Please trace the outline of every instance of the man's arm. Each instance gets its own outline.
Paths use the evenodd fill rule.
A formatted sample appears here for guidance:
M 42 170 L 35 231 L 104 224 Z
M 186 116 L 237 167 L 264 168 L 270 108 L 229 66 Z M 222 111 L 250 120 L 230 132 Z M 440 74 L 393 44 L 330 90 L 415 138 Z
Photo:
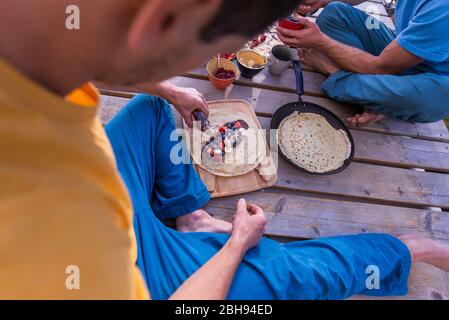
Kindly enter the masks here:
M 328 37 L 317 48 L 318 50 L 326 55 L 342 69 L 350 72 L 366 74 L 398 74 L 423 62 L 422 58 L 416 56 L 399 46 L 396 40 L 395 40 L 386 47 L 380 56 L 375 56 L 361 50 L 340 43 Z
M 423 62 L 422 58 L 416 56 L 404 49 L 395 41 L 388 45 L 380 55 L 376 56 L 353 47 L 337 42 L 321 32 L 317 24 L 302 17 L 297 17 L 300 23 L 306 26 L 303 30 L 296 31 L 278 28 L 279 38 L 285 43 L 291 46 L 299 48 L 313 48 L 321 52 L 330 58 L 339 68 L 350 72 L 366 74 L 398 74 Z
M 201 110 L 208 118 L 209 112 L 208 105 L 204 97 L 200 92 L 193 88 L 185 88 L 174 85 L 168 81 L 166 81 L 156 84 L 140 84 L 135 86 L 139 92 L 143 92 L 162 97 L 167 100 L 173 105 L 183 118 L 188 126 L 192 127 L 194 119 L 192 112 L 196 110 Z
M 192 127 L 194 119 L 192 113 L 194 110 L 201 110 L 208 118 L 209 111 L 207 102 L 202 94 L 194 88 L 186 88 L 177 86 L 167 81 L 155 84 L 145 83 L 128 86 L 114 86 L 114 90 L 137 92 L 158 96 L 167 100 L 173 105 L 183 118 L 188 126 Z
M 170 298 L 170 300 L 224 300 L 227 295 L 235 273 L 241 261 L 245 251 L 243 247 L 234 241 L 230 240 L 218 253 L 201 268 L 182 284 L 174 294 Z
M 266 223 L 266 219 L 262 209 L 254 205 L 247 207 L 246 201 L 242 198 L 238 203 L 235 218 L 233 224 L 233 232 L 229 240 L 220 251 L 180 286 L 178 290 L 169 298 L 173 300 L 222 300 L 226 298 L 236 271 L 247 251 L 257 245 L 264 233 Z

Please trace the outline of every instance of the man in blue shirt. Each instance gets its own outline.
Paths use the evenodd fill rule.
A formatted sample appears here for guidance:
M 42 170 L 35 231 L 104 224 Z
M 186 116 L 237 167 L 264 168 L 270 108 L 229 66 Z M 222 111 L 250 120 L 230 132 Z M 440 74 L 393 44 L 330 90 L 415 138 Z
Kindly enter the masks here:
M 298 20 L 307 26 L 304 30 L 294 31 L 278 28 L 279 37 L 285 43 L 293 47 L 300 48 L 301 60 L 330 77 L 323 83 L 323 91 L 330 97 L 339 101 L 359 104 L 366 110 L 363 114 L 347 119 L 352 125 L 357 126 L 374 122 L 387 117 L 410 122 L 434 122 L 449 116 L 449 0 L 397 0 L 396 33 L 374 18 L 351 6 L 365 2 L 360 0 L 344 0 L 344 3 L 330 0 L 305 0 L 298 10 L 302 14 L 325 7 L 315 23 L 298 16 Z

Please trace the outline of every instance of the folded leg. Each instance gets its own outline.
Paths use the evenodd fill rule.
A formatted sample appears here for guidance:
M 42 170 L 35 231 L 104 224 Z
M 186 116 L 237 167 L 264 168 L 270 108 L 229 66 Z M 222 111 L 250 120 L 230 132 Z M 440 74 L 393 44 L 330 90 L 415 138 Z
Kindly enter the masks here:
M 204 206 L 210 198 L 209 194 L 190 162 L 184 143 L 179 141 L 179 135 L 176 133 L 171 109 L 167 103 L 162 99 L 145 95 L 137 95 L 121 110 L 107 126 L 106 130 L 114 150 L 117 159 L 119 170 L 125 178 L 131 177 L 133 182 L 128 184 L 136 211 L 147 208 L 149 203 L 156 216 L 160 219 L 175 218 L 187 214 Z
M 338 101 L 358 104 L 370 110 L 387 116 L 394 119 L 411 122 L 419 122 L 423 123 L 439 121 L 449 116 L 449 77 L 442 76 L 430 73 L 426 73 L 411 75 L 380 75 L 358 74 L 340 71 L 330 76 L 322 85 L 322 89 L 329 97 Z
M 383 23 L 372 17 L 362 11 L 347 4 L 339 2 L 332 2 L 324 8 L 322 12 L 316 20 L 322 32 L 337 41 L 370 53 L 377 56 L 395 39 L 395 33 Z

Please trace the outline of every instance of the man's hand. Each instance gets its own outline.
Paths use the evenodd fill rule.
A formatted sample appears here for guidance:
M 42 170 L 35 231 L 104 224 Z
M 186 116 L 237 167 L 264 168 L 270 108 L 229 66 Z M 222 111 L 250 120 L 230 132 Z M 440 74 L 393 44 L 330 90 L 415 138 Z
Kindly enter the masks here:
M 179 287 L 177 291 L 169 298 L 173 300 L 221 300 L 227 297 L 234 276 L 246 252 L 257 245 L 264 233 L 266 220 L 262 209 L 252 204 L 248 209 L 246 200 L 242 199 L 238 201 L 233 227 L 233 232 L 230 238 L 223 248 Z
M 279 27 L 277 27 L 278 35 L 279 39 L 285 44 L 291 47 L 296 48 L 315 48 L 320 46 L 326 39 L 326 35 L 322 32 L 317 24 L 305 18 L 295 14 L 295 18 L 302 24 L 306 27 L 301 30 L 291 30 Z
M 191 128 L 195 120 L 192 113 L 196 110 L 201 110 L 208 118 L 209 112 L 208 104 L 202 94 L 195 89 L 191 88 L 185 88 L 173 86 L 171 89 L 170 97 L 168 97 L 169 100 L 174 106 L 183 118 L 187 125 Z
M 233 224 L 233 231 L 230 240 L 236 245 L 243 249 L 242 254 L 246 253 L 246 251 L 256 246 L 264 234 L 267 221 L 263 211 L 260 207 L 253 205 L 247 206 L 246 200 L 240 199 L 238 203 Z
M 305 15 L 309 13 L 314 12 L 319 9 L 325 7 L 332 0 L 303 0 L 301 6 L 300 4 L 296 10 L 296 12 L 302 15 Z
M 189 127 L 193 126 L 194 117 L 192 113 L 196 110 L 201 110 L 207 118 L 209 114 L 208 104 L 202 94 L 195 89 L 191 88 L 185 88 L 174 85 L 168 81 L 154 84 L 148 83 L 143 83 L 126 88 L 134 92 L 143 92 L 161 97 L 169 101 L 177 110 L 181 115 Z

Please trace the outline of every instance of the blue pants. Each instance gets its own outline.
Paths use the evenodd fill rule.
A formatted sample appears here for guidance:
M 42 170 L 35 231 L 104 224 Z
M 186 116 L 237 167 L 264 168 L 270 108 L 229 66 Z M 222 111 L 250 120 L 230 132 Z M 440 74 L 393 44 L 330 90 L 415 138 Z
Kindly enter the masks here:
M 449 77 L 440 75 L 424 69 L 420 65 L 399 75 L 389 75 L 357 74 L 344 71 L 340 71 L 330 76 L 323 84 L 322 89 L 331 98 L 339 101 L 358 104 L 366 108 L 385 115 L 394 119 L 411 122 L 434 122 L 449 117 Z M 395 39 L 395 33 L 379 21 L 380 29 L 369 30 L 366 26 L 367 14 L 349 5 L 337 2 L 333 2 L 326 7 L 317 19 L 317 23 L 322 31 L 330 37 L 342 43 L 365 51 L 377 56 Z
M 184 215 L 202 207 L 209 199 L 209 195 L 191 164 L 173 164 L 170 158 L 170 152 L 179 145 L 177 141 L 171 141 L 170 136 L 175 128 L 170 107 L 161 99 L 139 94 L 105 127 L 116 157 L 118 167 L 131 196 L 134 208 L 134 225 L 138 248 L 138 264 L 154 299 L 166 299 L 191 275 L 218 251 L 228 239 L 228 235 L 205 233 L 181 233 L 165 226 L 159 219 Z M 262 239 L 259 246 L 249 251 L 238 269 L 228 295 L 228 299 L 341 299 L 356 294 L 362 294 L 378 296 L 406 294 L 411 260 L 408 249 L 402 242 L 391 236 L 380 234 L 358 235 L 289 243 L 284 245 L 266 238 Z M 379 268 L 380 289 L 368 290 L 366 286 L 366 268 L 372 264 Z

